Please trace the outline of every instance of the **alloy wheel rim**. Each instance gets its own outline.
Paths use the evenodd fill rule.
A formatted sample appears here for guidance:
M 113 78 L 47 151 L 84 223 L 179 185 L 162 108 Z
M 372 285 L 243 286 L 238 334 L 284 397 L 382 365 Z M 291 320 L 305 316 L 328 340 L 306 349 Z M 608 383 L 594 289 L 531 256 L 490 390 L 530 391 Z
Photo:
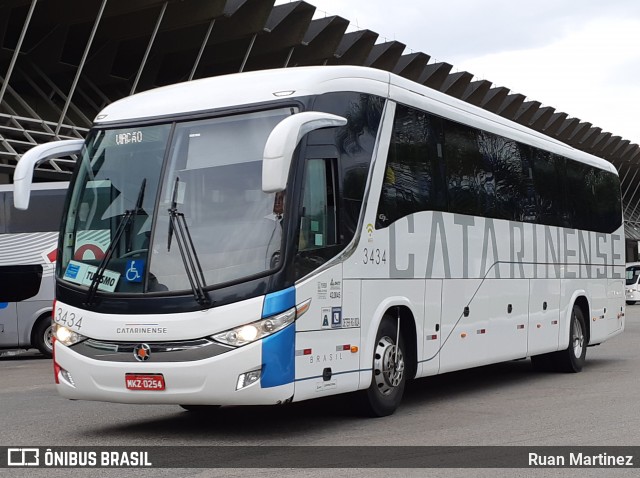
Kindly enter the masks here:
M 54 349 L 53 348 L 52 337 L 52 327 L 50 326 L 45 330 L 44 335 L 44 343 L 46 347 L 50 350 Z
M 572 337 L 574 354 L 576 358 L 580 358 L 582 356 L 584 345 L 584 335 L 582 326 L 576 314 L 573 317 L 573 333 Z
M 375 352 L 374 367 L 374 375 L 377 388 L 380 393 L 385 396 L 391 394 L 401 383 L 403 378 L 405 365 L 402 350 L 396 346 L 391 338 L 384 336 L 378 341 Z

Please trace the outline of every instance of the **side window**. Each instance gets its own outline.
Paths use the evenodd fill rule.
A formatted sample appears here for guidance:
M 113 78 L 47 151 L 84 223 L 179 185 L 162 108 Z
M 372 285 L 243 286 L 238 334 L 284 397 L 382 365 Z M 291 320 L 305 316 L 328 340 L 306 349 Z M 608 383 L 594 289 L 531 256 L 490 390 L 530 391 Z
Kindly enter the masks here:
M 13 207 L 13 194 L 9 192 L 6 196 L 6 233 L 19 233 L 48 232 L 59 231 L 66 193 L 66 189 L 52 189 L 50 190 L 36 190 L 32 192 L 29 205 L 29 209 L 25 211 L 17 209 Z
M 490 156 L 484 155 L 481 146 L 487 140 L 483 137 L 486 133 L 461 124 L 444 120 L 444 134 L 445 144 L 444 151 L 447 173 L 449 211 L 455 213 L 480 216 L 495 217 L 496 184 Z
M 299 240 L 299 251 L 305 251 L 337 245 L 337 215 L 335 189 L 335 169 L 333 161 L 322 159 L 308 159 L 306 163 L 305 179 L 303 195 L 303 213 L 301 218 Z
M 300 220 L 298 246 L 298 250 L 295 260 L 295 273 L 296 279 L 303 277 L 316 269 L 339 253 L 343 246 L 340 240 L 338 209 L 336 203 L 337 168 L 335 159 L 306 159 L 302 202 L 302 214 Z
M 561 157 L 545 151 L 535 149 L 532 162 L 533 168 L 533 176 L 536 193 L 536 201 L 538 221 L 541 224 L 555 226 L 561 226 L 565 224 L 564 189 L 563 179 L 566 173 L 566 160 Z
M 10 266 L 0 266 L 0 302 L 19 302 L 35 296 L 39 291 L 43 273 L 43 269 L 41 265 L 12 265 Z
M 339 181 L 337 190 L 341 191 L 340 224 L 341 243 L 347 244 L 355 235 L 363 203 L 365 188 L 369 174 L 371 161 L 385 102 L 385 99 L 377 96 L 355 92 L 333 92 L 317 96 L 313 105 L 314 110 L 336 114 L 349 119 L 347 125 L 337 128 L 327 128 L 316 130 L 307 135 L 307 145 L 332 146 L 337 149 L 339 171 L 338 175 Z
M 529 162 L 529 152 L 527 147 L 509 139 L 482 131 L 478 131 L 477 140 L 484 164 L 491 168 L 493 172 L 493 184 L 495 188 L 495 195 L 493 217 L 514 221 L 521 221 L 535 203 L 535 198 L 531 181 L 531 172 Z
M 620 180 L 618 176 L 605 170 L 595 169 L 594 182 L 593 188 L 595 200 L 594 206 L 596 227 L 600 231 L 610 233 L 615 231 L 621 226 L 622 220 L 622 210 L 620 184 Z
M 446 209 L 446 196 L 441 165 L 441 157 L 440 120 L 425 113 L 399 104 L 397 108 L 378 208 L 376 222 L 376 228 L 382 228 L 407 215 L 421 211 Z
M 592 215 L 596 210 L 595 184 L 596 174 L 596 170 L 585 164 L 570 160 L 566 160 L 565 199 L 565 209 L 567 222 L 564 226 L 579 229 L 583 229 L 599 230 L 597 215 Z

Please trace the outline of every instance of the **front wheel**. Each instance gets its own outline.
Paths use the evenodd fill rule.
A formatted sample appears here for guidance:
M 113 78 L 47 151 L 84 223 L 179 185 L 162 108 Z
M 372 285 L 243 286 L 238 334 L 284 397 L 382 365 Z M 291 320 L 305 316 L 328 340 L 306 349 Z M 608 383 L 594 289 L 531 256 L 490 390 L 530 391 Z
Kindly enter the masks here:
M 569 336 L 570 336 L 569 344 L 566 350 L 557 352 L 554 356 L 554 361 L 556 369 L 561 372 L 576 373 L 581 371 L 585 362 L 587 345 L 585 319 L 582 311 L 579 306 L 574 305 L 572 310 Z
M 405 350 L 402 334 L 398 337 L 397 321 L 386 315 L 381 323 L 377 334 L 373 360 L 373 375 L 371 384 L 369 388 L 360 392 L 363 409 L 370 417 L 381 417 L 391 415 L 398 407 L 402 399 L 406 383 Z
M 46 357 L 51 357 L 53 352 L 52 333 L 52 324 L 51 320 L 48 316 L 39 320 L 36 325 L 33 332 L 33 345 Z

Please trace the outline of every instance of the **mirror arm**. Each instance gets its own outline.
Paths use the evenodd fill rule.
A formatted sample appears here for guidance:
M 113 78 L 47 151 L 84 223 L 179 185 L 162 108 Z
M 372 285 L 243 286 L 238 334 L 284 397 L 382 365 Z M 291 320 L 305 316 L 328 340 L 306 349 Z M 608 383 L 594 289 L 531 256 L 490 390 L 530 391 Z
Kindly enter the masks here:
M 33 175 L 35 169 L 37 165 L 49 159 L 80 153 L 85 140 L 79 139 L 77 140 L 65 140 L 46 143 L 34 147 L 22 155 L 15 169 L 13 182 L 14 186 L 14 204 L 17 209 L 25 210 L 28 208 Z
M 265 145 L 263 157 L 262 184 L 262 190 L 267 193 L 280 192 L 285 189 L 293 154 L 298 144 L 304 135 L 317 129 L 332 127 L 343 126 L 347 124 L 347 119 L 336 115 L 320 112 L 303 112 L 288 117 L 278 123 L 269 136 Z

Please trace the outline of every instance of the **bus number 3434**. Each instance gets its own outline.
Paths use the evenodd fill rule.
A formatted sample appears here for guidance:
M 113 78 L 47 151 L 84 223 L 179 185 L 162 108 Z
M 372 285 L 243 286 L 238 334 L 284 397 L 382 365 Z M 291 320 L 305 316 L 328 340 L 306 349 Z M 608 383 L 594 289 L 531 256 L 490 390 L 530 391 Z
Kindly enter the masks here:
M 74 329 L 81 330 L 83 317 L 77 318 L 75 313 L 67 311 L 63 312 L 63 308 L 57 308 L 54 319 L 56 323 L 64 325 L 70 328 L 76 327 Z
M 386 250 L 377 249 L 372 249 L 364 248 L 363 253 L 363 264 L 373 264 L 377 265 L 382 264 L 386 264 Z

